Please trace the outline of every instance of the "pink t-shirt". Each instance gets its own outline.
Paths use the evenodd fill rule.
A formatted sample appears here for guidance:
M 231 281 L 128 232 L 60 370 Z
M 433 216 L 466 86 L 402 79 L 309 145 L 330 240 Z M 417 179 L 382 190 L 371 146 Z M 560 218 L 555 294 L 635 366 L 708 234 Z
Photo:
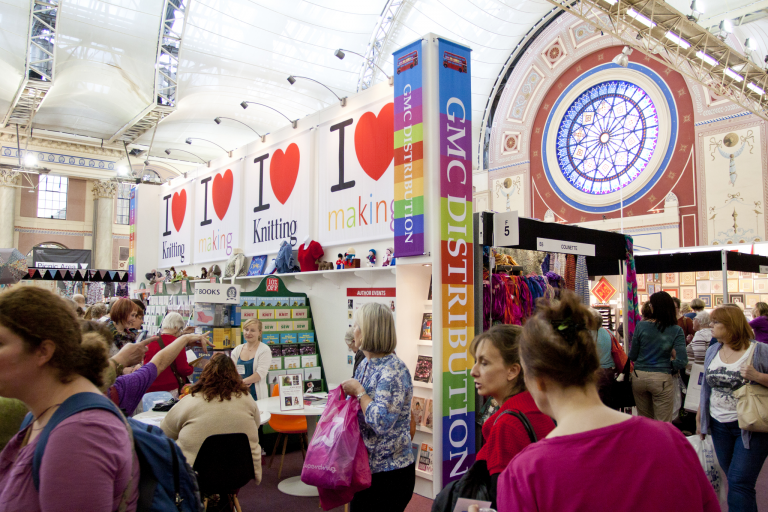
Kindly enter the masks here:
M 51 432 L 40 467 L 40 492 L 35 489 L 32 476 L 32 461 L 38 437 L 25 447 L 21 447 L 26 431 L 19 432 L 8 444 L 0 455 L 0 512 L 70 512 L 74 511 L 105 512 L 116 511 L 133 472 L 132 490 L 126 511 L 131 512 L 136 510 L 138 496 L 139 468 L 138 459 L 134 458 L 126 426 L 119 418 L 110 412 L 101 410 L 88 410 L 76 414 L 63 421 Z
M 671 424 L 640 417 L 635 417 L 622 423 L 582 433 L 542 440 L 529 446 L 513 459 L 498 479 L 497 508 L 499 512 L 537 511 L 564 512 L 607 510 L 673 510 L 677 512 L 720 512 L 718 500 L 689 441 Z

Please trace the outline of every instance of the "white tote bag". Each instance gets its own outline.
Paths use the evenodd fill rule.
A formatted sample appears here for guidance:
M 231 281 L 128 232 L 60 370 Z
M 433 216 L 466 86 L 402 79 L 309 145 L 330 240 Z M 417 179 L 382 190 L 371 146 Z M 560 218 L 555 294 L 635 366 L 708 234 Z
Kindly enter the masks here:
M 711 436 L 707 435 L 703 442 L 698 435 L 694 435 L 687 438 L 694 448 L 697 454 L 702 467 L 718 498 L 722 512 L 728 512 L 727 497 L 727 481 L 717 459 L 714 448 Z
M 692 367 L 688 386 L 684 404 L 684 409 L 691 412 L 695 412 L 698 410 L 700 401 L 701 389 L 704 377 L 704 366 L 700 364 L 693 364 Z

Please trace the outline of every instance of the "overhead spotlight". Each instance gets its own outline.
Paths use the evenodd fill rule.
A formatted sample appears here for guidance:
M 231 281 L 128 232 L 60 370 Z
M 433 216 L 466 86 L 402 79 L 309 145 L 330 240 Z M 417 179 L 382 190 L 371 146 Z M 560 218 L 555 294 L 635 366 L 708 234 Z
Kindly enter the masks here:
M 745 41 L 744 46 L 745 44 L 745 49 L 749 52 L 756 51 L 758 48 L 757 44 L 753 38 L 747 38 Z
M 168 156 L 169 155 L 171 154 L 171 150 L 170 149 L 166 149 L 165 152 Z
M 335 51 L 334 54 L 338 59 L 343 60 L 345 57 L 345 52 L 340 49 L 339 49 Z
M 248 105 L 251 104 L 262 106 L 273 110 L 281 115 L 287 119 L 292 123 L 292 127 L 296 130 L 298 120 L 292 120 L 284 114 L 275 108 L 265 104 L 254 102 L 244 101 L 240 103 L 240 104 L 243 109 L 247 109 Z
M 624 45 L 622 52 L 612 59 L 613 63 L 622 67 L 628 67 L 629 62 L 628 57 L 633 51 L 630 47 Z
M 116 170 L 118 175 L 119 175 L 123 176 L 127 174 L 127 168 L 124 166 L 118 166 Z
M 372 64 L 381 71 L 388 80 L 389 85 L 392 86 L 394 85 L 394 78 L 386 73 L 373 59 L 369 58 L 362 54 L 349 50 L 338 49 L 333 53 L 338 59 L 342 60 L 346 57 L 346 53 L 350 53 L 361 57 L 370 64 Z
M 145 166 L 149 166 L 150 165 L 150 161 L 148 159 L 143 162 Z
M 728 36 L 733 32 L 733 26 L 730 20 L 725 19 L 720 22 L 719 27 L 719 33 L 717 37 L 723 41 L 725 41 Z
M 704 8 L 703 3 L 699 0 L 693 0 L 690 6 L 691 12 L 687 17 L 690 21 L 697 22 L 702 14 L 704 13 Z
M 209 140 L 200 138 L 192 138 L 190 137 L 185 140 L 186 143 L 190 145 L 192 144 L 192 140 L 199 140 L 207 142 L 214 145 L 218 147 L 223 151 L 228 154 L 228 155 L 231 159 L 232 157 L 233 152 L 227 150 L 221 146 Z
M 342 107 L 345 107 L 347 102 L 347 97 L 340 97 L 331 89 L 323 83 L 311 78 L 302 76 L 298 76 L 290 75 L 287 79 L 291 85 L 295 84 L 297 78 L 299 78 L 312 81 L 321 85 L 327 89 L 339 100 Z
M 210 161 L 206 161 L 197 155 L 191 152 L 185 150 L 173 149 L 173 151 L 182 152 L 190 154 L 201 160 L 202 162 L 207 164 L 208 168 L 209 167 L 211 166 Z M 171 149 L 167 149 L 166 148 L 165 153 L 170 156 L 172 151 Z
M 638 32 L 637 36 L 636 37 L 637 40 L 640 41 L 644 38 L 643 37 L 642 34 Z
M 37 164 L 38 160 L 35 155 L 31 153 L 27 153 L 24 160 L 26 166 L 33 166 Z
M 295 84 L 296 80 L 292 75 L 287 78 L 288 82 L 292 85 Z
M 192 144 L 192 140 L 191 138 L 187 138 L 185 141 L 186 143 L 190 145 Z
M 216 124 L 221 124 L 221 119 L 220 117 L 216 117 L 214 120 Z
M 247 124 L 243 122 L 233 118 L 225 117 L 217 117 L 213 120 L 218 124 L 221 124 L 221 119 L 225 119 L 237 122 L 244 125 L 250 129 L 252 131 L 260 138 L 262 142 L 266 142 L 265 141 L 266 134 L 264 135 L 259 134 L 257 131 Z

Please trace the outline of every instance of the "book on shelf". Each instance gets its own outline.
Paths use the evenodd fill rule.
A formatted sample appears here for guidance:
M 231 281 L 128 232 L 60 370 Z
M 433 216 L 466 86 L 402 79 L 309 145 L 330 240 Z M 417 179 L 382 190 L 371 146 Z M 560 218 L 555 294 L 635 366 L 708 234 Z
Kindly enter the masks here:
M 433 400 L 430 398 L 426 400 L 423 420 L 421 425 L 432 430 L 433 426 Z
M 417 363 L 414 375 L 414 381 L 428 383 L 432 382 L 432 357 L 424 355 L 418 355 Z
M 416 424 L 418 425 L 422 424 L 424 418 L 426 403 L 426 399 L 422 397 L 415 397 L 415 395 L 412 399 L 411 412 L 414 417 Z
M 419 340 L 432 340 L 432 313 L 425 313 L 424 312 L 421 327 Z
M 427 473 L 432 474 L 433 472 L 433 446 L 428 443 L 422 443 L 419 453 L 418 464 L 418 469 Z

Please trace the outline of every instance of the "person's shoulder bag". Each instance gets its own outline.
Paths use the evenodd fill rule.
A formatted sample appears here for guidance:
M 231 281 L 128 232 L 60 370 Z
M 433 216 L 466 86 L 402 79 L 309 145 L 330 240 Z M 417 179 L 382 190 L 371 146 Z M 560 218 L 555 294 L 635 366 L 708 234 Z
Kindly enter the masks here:
M 177 382 L 179 395 L 181 395 L 184 386 L 188 383 L 186 377 L 181 376 L 176 365 L 175 359 L 170 363 L 170 368 Z M 161 351 L 166 347 L 162 340 L 162 336 L 157 336 L 157 342 Z
M 768 388 L 751 381 L 747 381 L 745 385 L 733 391 L 733 396 L 738 399 L 737 407 L 737 411 L 739 427 L 743 430 L 758 432 L 768 432 Z M 749 350 L 747 358 L 755 367 L 754 356 L 757 345 L 757 342 L 753 342 Z

